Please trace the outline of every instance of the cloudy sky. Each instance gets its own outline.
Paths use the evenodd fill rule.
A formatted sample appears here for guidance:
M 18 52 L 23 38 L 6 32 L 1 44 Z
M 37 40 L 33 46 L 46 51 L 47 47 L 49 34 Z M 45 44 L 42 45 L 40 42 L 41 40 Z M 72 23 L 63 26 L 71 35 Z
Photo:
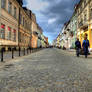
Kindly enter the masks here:
M 72 15 L 74 6 L 79 0 L 24 0 L 24 6 L 25 6 L 30 9 L 35 13 L 37 18 L 37 22 L 42 28 L 44 32 L 44 35 L 48 37 L 49 37 L 49 42 L 52 42 L 57 36 L 61 30 L 63 25 L 71 16 Z

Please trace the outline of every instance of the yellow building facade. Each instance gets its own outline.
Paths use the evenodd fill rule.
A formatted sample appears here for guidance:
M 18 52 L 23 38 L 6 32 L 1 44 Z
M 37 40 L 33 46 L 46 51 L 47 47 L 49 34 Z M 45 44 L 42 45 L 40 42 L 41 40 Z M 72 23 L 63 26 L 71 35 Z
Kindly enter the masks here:
M 78 23 L 77 28 L 77 36 L 80 40 L 82 46 L 82 43 L 84 39 L 84 35 L 87 34 L 88 35 L 88 39 L 90 43 L 90 48 L 92 48 L 92 0 L 80 0 L 80 1 L 77 7 L 77 16 L 78 18 L 77 25 Z
M 58 35 L 57 39 L 57 43 L 56 41 L 57 44 L 57 47 L 60 47 L 60 35 Z

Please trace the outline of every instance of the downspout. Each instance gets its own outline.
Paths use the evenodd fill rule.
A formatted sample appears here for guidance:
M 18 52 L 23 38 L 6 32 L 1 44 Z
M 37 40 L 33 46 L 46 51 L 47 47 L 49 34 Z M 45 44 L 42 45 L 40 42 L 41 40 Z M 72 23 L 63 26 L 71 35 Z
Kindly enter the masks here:
M 0 1 L 0 18 L 1 16 L 1 0 Z
M 1 23 L 1 0 L 0 1 L 0 25 Z M 0 41 L 0 50 L 2 46 L 1 47 L 2 43 Z
M 19 12 L 18 23 L 18 47 L 20 47 L 19 43 L 20 41 L 20 6 L 19 8 Z

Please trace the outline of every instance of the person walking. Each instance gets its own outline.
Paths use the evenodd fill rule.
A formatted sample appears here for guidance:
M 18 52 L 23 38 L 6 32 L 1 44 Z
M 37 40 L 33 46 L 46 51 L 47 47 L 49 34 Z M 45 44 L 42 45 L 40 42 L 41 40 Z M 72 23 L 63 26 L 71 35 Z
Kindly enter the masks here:
M 87 58 L 89 51 L 88 49 L 90 45 L 89 42 L 89 40 L 87 38 L 87 34 L 85 34 L 84 39 L 82 45 L 83 50 L 84 52 L 85 58 Z
M 76 54 L 78 58 L 79 56 L 81 47 L 81 43 L 80 42 L 78 37 L 75 43 L 76 49 Z

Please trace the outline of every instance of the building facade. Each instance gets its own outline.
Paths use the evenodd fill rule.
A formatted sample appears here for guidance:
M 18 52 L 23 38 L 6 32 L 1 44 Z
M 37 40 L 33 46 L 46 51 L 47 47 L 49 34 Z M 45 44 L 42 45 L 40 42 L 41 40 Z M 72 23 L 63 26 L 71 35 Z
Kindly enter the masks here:
M 81 42 L 81 45 L 84 39 L 84 35 L 87 34 L 88 35 L 88 39 L 90 43 L 90 48 L 92 48 L 92 0 L 80 0 L 80 1 L 77 7 L 77 13 L 78 17 L 77 15 L 78 19 L 78 21 L 77 30 L 78 28 L 77 33 L 77 38 L 78 36 Z
M 80 0 L 79 2 L 75 7 L 74 12 L 72 16 L 69 21 L 70 22 L 65 23 L 65 24 L 62 30 L 61 38 L 61 42 L 62 46 L 66 47 L 67 48 L 74 48 L 75 46 L 76 37 L 78 37 L 81 43 L 82 46 L 82 44 L 84 39 L 84 35 L 86 34 L 88 35 L 88 39 L 90 43 L 90 51 L 92 48 L 92 0 Z
M 32 34 L 31 47 L 33 48 L 37 48 L 37 44 L 38 36 L 37 27 L 36 18 L 35 14 L 32 13 Z
M 18 45 L 18 23 L 19 15 L 18 17 L 19 13 L 19 3 L 15 0 L 0 0 L 0 48 L 5 48 L 7 50 L 13 47 L 17 47 Z
M 37 47 L 40 48 L 42 47 L 41 40 L 42 40 L 41 36 L 43 33 L 43 32 L 40 26 L 38 24 L 37 28 L 38 32 L 38 38 L 37 43 Z
M 69 32 L 70 30 L 70 37 L 71 43 L 70 44 L 70 48 L 75 48 L 75 43 L 77 35 L 77 16 L 76 7 L 75 5 L 75 9 L 73 14 L 70 20 L 70 27 Z
M 20 12 L 19 17 L 19 44 L 18 44 L 20 48 L 21 46 L 21 50 L 23 48 L 28 49 L 26 48 L 31 47 L 31 42 L 30 44 L 31 37 L 32 33 L 31 35 L 32 30 L 31 26 L 32 24 L 31 15 L 31 11 L 24 7 L 22 8 L 21 6 L 19 10 L 20 11 L 19 14 Z
M 0 0 L 0 51 L 2 47 L 3 48 L 6 50 L 11 50 L 13 48 L 19 49 L 19 48 L 23 49 L 32 48 L 36 48 L 41 46 L 41 39 L 42 41 L 41 35 L 43 35 L 41 27 L 39 27 L 37 23 L 35 14 L 33 14 L 31 10 L 30 10 L 25 7 L 23 7 L 23 0 Z

